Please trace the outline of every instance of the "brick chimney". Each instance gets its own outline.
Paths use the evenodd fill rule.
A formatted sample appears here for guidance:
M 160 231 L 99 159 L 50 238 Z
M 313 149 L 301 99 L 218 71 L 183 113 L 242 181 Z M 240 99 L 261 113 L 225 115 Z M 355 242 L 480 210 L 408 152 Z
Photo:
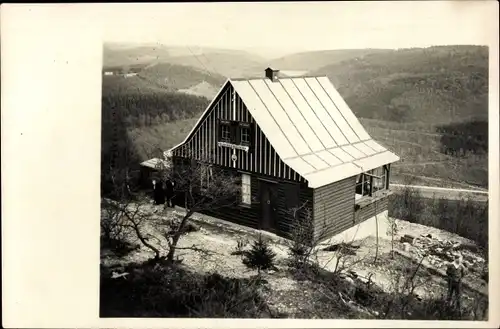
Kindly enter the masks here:
M 278 80 L 278 76 L 279 70 L 277 70 L 273 69 L 269 67 L 265 70 L 265 74 L 266 78 L 270 79 L 272 82 L 276 82 Z

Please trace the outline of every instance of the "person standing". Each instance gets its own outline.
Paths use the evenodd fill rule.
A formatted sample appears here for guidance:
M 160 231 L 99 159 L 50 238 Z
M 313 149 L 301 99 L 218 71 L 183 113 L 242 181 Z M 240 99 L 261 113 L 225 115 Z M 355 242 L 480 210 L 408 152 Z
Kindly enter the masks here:
M 168 177 L 165 183 L 166 187 L 165 191 L 166 197 L 167 207 L 174 207 L 172 199 L 173 199 L 174 193 L 174 185 L 173 181 L 169 178 Z
M 446 271 L 448 283 L 448 292 L 447 301 L 451 304 L 453 300 L 453 297 L 455 297 L 455 302 L 460 310 L 461 286 L 462 280 L 465 275 L 465 271 L 466 271 L 465 267 L 462 262 L 462 257 L 460 254 L 456 254 L 454 258 L 453 262 L 449 263 Z
M 161 180 L 157 181 L 153 180 L 153 186 L 154 200 L 156 205 L 160 205 L 165 203 L 165 196 Z

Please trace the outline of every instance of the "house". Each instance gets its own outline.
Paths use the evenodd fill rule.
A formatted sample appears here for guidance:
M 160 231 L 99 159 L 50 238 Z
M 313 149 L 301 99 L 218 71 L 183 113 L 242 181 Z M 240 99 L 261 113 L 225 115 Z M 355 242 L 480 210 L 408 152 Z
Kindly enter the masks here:
M 153 179 L 157 180 L 161 178 L 161 172 L 169 168 L 170 168 L 170 163 L 165 160 L 157 158 L 153 158 L 140 163 L 140 169 L 139 184 L 140 188 L 144 188 L 149 189 L 152 187 L 151 183 Z
M 290 237 L 294 221 L 291 209 L 305 204 L 312 219 L 316 238 L 326 239 L 347 231 L 359 231 L 359 226 L 363 223 L 365 233 L 375 231 L 375 223 L 387 218 L 390 172 L 391 163 L 397 162 L 400 158 L 378 143 L 368 134 L 354 114 L 326 76 L 310 77 L 279 77 L 279 71 L 267 68 L 263 77 L 247 79 L 228 79 L 183 142 L 170 150 L 174 166 L 190 154 L 211 154 L 211 166 L 218 166 L 241 177 L 241 205 L 207 211 L 208 215 L 254 228 L 271 232 L 283 237 Z M 306 212 L 302 211 L 300 216 L 304 217 Z

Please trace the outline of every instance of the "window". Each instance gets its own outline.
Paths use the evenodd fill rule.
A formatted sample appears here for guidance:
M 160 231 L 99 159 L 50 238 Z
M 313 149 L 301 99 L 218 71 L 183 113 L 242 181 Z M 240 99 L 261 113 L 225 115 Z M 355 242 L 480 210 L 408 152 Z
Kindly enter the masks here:
M 253 133 L 252 128 L 252 124 L 248 122 L 233 121 L 225 120 L 219 120 L 218 133 L 218 141 L 231 144 L 239 145 L 247 147 L 251 147 L 252 135 Z
M 249 127 L 241 126 L 240 129 L 240 143 L 246 145 L 250 143 L 250 129 Z
M 211 166 L 202 166 L 200 171 L 201 173 L 201 178 L 200 176 L 201 182 L 200 187 L 202 191 L 206 191 L 210 186 L 210 184 L 212 180 L 212 170 Z
M 226 124 L 221 124 L 221 140 L 227 142 L 231 142 L 231 129 L 230 125 Z
M 372 196 L 374 192 L 387 189 L 387 174 L 388 170 L 387 166 L 382 166 L 368 171 L 357 176 L 356 181 L 356 186 L 355 191 L 357 200 L 365 196 Z
M 371 194 L 370 181 L 370 177 L 364 173 L 363 173 L 359 175 L 358 174 L 356 181 L 356 199 L 358 199 L 364 196 L 370 196 Z
M 373 192 L 375 192 L 381 190 L 385 190 L 387 187 L 387 179 L 386 181 L 387 175 L 387 168 L 388 167 L 384 166 L 383 167 L 379 167 L 373 170 L 373 175 L 377 177 L 373 177 Z
M 242 198 L 241 203 L 247 205 L 251 205 L 251 176 L 247 174 L 242 174 L 241 194 Z

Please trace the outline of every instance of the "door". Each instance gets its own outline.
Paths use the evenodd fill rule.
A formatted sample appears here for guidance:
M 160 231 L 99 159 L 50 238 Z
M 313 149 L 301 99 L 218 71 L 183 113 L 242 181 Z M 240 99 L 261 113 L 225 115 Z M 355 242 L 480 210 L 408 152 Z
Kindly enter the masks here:
M 276 228 L 276 184 L 274 183 L 264 181 L 260 181 L 260 198 L 261 210 L 260 229 L 272 232 L 274 232 Z

